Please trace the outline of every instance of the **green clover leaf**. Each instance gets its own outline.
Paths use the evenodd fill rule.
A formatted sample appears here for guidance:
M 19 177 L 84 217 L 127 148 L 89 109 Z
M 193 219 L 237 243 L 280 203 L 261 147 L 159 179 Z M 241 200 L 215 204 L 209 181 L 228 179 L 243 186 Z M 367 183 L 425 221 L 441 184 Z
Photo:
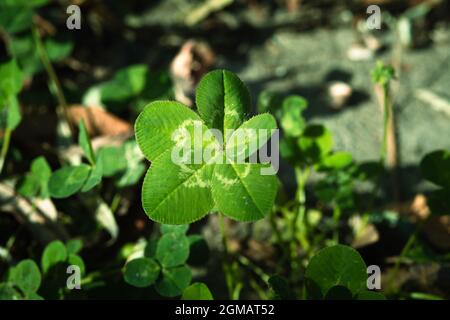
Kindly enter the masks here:
M 238 221 L 252 221 L 263 218 L 272 207 L 278 187 L 278 181 L 275 174 L 260 174 L 271 170 L 270 164 L 254 162 L 236 163 L 236 159 L 247 159 L 256 154 L 260 147 L 268 141 L 277 127 L 275 119 L 269 114 L 262 114 L 245 121 L 246 115 L 250 109 L 250 95 L 248 90 L 238 77 L 229 71 L 217 70 L 206 75 L 197 86 L 196 99 L 199 115 L 181 103 L 170 101 L 158 101 L 150 103 L 137 118 L 135 125 L 136 140 L 143 154 L 152 163 L 144 179 L 142 190 L 142 202 L 144 210 L 152 220 L 165 224 L 188 224 L 200 219 L 214 209 Z M 187 162 L 173 161 L 174 149 L 181 146 L 190 148 L 186 156 L 195 161 Z M 217 136 L 216 132 L 222 133 L 223 139 Z M 210 157 L 202 157 L 208 150 Z M 201 136 L 199 144 L 195 138 Z M 199 153 L 201 159 L 195 159 Z

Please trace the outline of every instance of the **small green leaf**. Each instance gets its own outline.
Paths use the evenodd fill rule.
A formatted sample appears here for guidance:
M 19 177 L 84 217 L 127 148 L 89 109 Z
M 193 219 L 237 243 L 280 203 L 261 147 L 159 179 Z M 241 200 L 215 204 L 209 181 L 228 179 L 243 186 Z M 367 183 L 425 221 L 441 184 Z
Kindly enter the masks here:
M 79 191 L 86 181 L 89 175 L 90 171 L 90 166 L 85 164 L 81 164 L 77 166 L 69 166 L 63 167 L 54 172 L 53 173 L 49 181 L 49 191 L 51 196 L 55 198 L 65 198 L 70 196 L 74 194 Z
M 322 159 L 321 163 L 319 165 L 319 169 L 322 170 L 338 170 L 346 167 L 351 164 L 353 160 L 351 154 L 346 152 L 336 152 L 329 155 Z
M 28 34 L 24 36 L 15 36 L 11 38 L 11 49 L 12 53 L 17 59 L 25 74 L 29 76 L 35 74 L 44 70 L 44 67 L 41 61 L 36 45 L 35 41 L 31 35 Z M 50 61 L 59 61 L 70 55 L 73 48 L 73 43 L 68 41 L 64 42 L 57 41 L 53 39 L 46 39 L 44 42 L 44 47 L 49 57 Z
M 439 150 L 428 154 L 421 160 L 420 166 L 422 173 L 426 179 L 440 186 L 450 189 L 450 151 Z
M 22 117 L 20 111 L 19 103 L 16 96 L 12 94 L 9 98 L 8 111 L 6 127 L 12 130 L 13 130 L 18 126 L 21 121 Z
M 49 195 L 48 187 L 48 183 L 52 173 L 51 169 L 48 163 L 44 157 L 42 156 L 41 156 L 33 160 L 31 167 L 31 172 L 38 182 L 39 182 L 40 186 L 40 196 L 43 198 L 47 198 Z
M 56 240 L 48 244 L 44 250 L 41 260 L 41 267 L 44 274 L 52 267 L 58 264 L 66 261 L 67 257 L 67 252 L 66 247 L 60 240 Z
M 180 232 L 171 232 L 163 235 L 160 239 L 157 246 L 156 253 L 156 259 L 160 262 L 163 267 L 168 268 L 177 266 L 181 265 L 185 263 L 189 256 L 189 242 L 187 238 L 184 233 Z
M 308 291 L 313 292 L 320 291 L 322 298 L 333 286 L 343 286 L 347 288 L 355 295 L 365 288 L 367 279 L 366 266 L 359 253 L 350 247 L 342 245 L 335 245 L 321 250 L 312 258 L 307 267 L 305 274 L 307 282 Z
M 394 78 L 395 76 L 395 70 L 392 66 L 388 65 L 385 65 L 382 61 L 378 61 L 375 68 L 373 69 L 371 73 L 372 79 L 373 82 L 384 86 L 388 84 L 390 80 Z
M 213 297 L 209 289 L 204 283 L 199 282 L 195 283 L 194 283 L 185 289 L 181 298 L 181 300 L 213 300 Z
M 73 43 L 68 41 L 63 42 L 61 41 L 57 41 L 51 38 L 48 38 L 44 43 L 45 49 L 47 52 L 49 59 L 53 62 L 60 61 L 69 56 L 71 53 L 73 49 Z
M 29 173 L 19 182 L 17 189 L 18 193 L 19 193 L 24 196 L 29 197 L 33 197 L 37 195 L 39 191 L 40 187 L 39 181 L 37 179 L 33 174 Z
M 298 141 L 298 146 L 299 146 L 303 156 L 307 161 L 314 163 L 318 162 L 320 159 L 331 151 L 333 146 L 333 141 L 331 133 L 324 126 L 320 125 L 308 125 L 305 129 L 302 135 Z
M 35 292 L 39 289 L 41 282 L 41 276 L 39 268 L 33 260 L 27 259 L 22 261 L 13 268 L 11 276 L 11 281 L 19 288 L 25 293 L 30 293 Z
M 101 101 L 121 101 L 132 97 L 137 95 L 142 92 L 145 86 L 148 71 L 148 67 L 145 65 L 132 65 L 127 67 L 116 72 L 116 73 L 112 79 L 106 82 L 99 85 L 101 96 Z
M 91 165 L 95 165 L 95 156 L 90 139 L 83 120 L 80 120 L 79 125 L 79 131 L 78 142 L 86 157 L 91 164 Z
M 277 116 L 277 120 L 278 118 L 278 114 L 281 108 L 283 100 L 281 96 L 278 94 L 267 90 L 263 90 L 258 97 L 257 105 L 257 109 L 258 113 L 262 113 L 269 112 Z
M 223 132 L 227 129 L 235 129 L 239 127 L 245 119 L 245 115 L 250 111 L 251 98 L 248 89 L 240 79 L 234 73 L 224 70 L 216 70 L 209 73 L 203 77 L 198 85 L 196 93 L 196 102 L 199 113 L 209 128 L 219 129 Z
M 78 239 L 72 239 L 67 241 L 66 246 L 67 254 L 75 254 L 79 253 L 83 246 L 83 244 L 82 240 Z
M 32 22 L 32 17 L 33 13 L 30 8 L 24 8 L 20 6 L 12 5 L 6 5 L 2 3 L 0 6 L 0 27 L 4 28 L 7 33 L 16 33 L 27 30 L 31 26 Z
M 81 190 L 81 192 L 86 192 L 90 190 L 100 183 L 102 181 L 103 169 L 103 162 L 99 161 L 94 166 L 90 167 L 89 175 Z
M 162 277 L 158 278 L 155 284 L 155 288 L 157 292 L 161 295 L 165 297 L 173 297 L 180 296 L 188 285 L 190 284 L 192 277 L 191 271 L 188 267 L 183 266 L 167 269 L 163 269 L 162 273 Z
M 144 156 L 140 150 L 138 145 L 135 140 L 130 140 L 125 143 L 123 147 L 124 149 L 124 153 L 127 164 L 126 168 L 117 181 L 117 187 L 124 187 L 136 184 L 139 181 L 146 170 L 146 166 L 142 162 Z
M 301 135 L 306 124 L 304 119 L 302 116 L 302 112 L 306 109 L 308 105 L 307 101 L 303 98 L 299 96 L 290 96 L 284 100 L 282 105 L 283 113 L 281 120 L 281 126 L 285 132 L 287 136 L 297 137 Z
M 125 267 L 124 278 L 127 283 L 133 286 L 141 288 L 147 287 L 153 284 L 158 277 L 160 272 L 160 268 L 158 264 L 152 259 L 148 258 L 138 258 L 131 261 L 127 263 Z
M 4 283 L 0 283 L 0 301 L 3 300 L 21 300 L 22 298 L 19 292 L 16 291 L 13 287 L 8 284 Z
M 102 175 L 106 177 L 110 177 L 126 169 L 127 165 L 123 150 L 121 147 L 108 146 L 102 148 L 98 151 L 98 155 L 96 163 L 100 164 L 102 171 Z
M 74 265 L 79 267 L 80 269 L 80 273 L 83 275 L 85 272 L 85 265 L 83 260 L 79 255 L 73 254 L 69 254 L 67 259 L 67 263 L 70 265 Z

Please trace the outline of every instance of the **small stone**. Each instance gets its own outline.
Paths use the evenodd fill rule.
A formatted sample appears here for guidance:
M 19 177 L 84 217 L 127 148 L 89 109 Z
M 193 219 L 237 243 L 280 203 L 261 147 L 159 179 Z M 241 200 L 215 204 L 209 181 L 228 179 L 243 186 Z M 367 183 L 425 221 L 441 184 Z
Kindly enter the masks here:
M 330 99 L 331 107 L 335 109 L 341 109 L 348 101 L 352 94 L 352 90 L 351 86 L 344 82 L 338 81 L 334 81 L 336 82 L 331 82 L 328 87 L 328 94 Z
M 353 61 L 361 61 L 368 60 L 373 58 L 373 51 L 366 47 L 360 44 L 354 44 L 348 49 L 347 54 L 348 58 Z

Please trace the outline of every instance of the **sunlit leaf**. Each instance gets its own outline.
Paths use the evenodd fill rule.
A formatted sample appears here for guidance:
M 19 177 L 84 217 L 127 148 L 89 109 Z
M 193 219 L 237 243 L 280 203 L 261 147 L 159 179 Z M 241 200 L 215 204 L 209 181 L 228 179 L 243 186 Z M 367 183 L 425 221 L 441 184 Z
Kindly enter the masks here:
M 79 131 L 78 142 L 80 146 L 83 151 L 85 156 L 92 165 L 95 165 L 95 156 L 90 139 L 83 120 L 80 120 L 79 125 Z
M 39 268 L 33 260 L 27 259 L 23 260 L 12 269 L 11 277 L 10 280 L 19 288 L 26 293 L 36 292 L 39 288 L 41 283 L 41 274 Z
M 43 253 L 41 260 L 41 267 L 44 274 L 48 272 L 50 268 L 58 264 L 66 261 L 67 257 L 67 252 L 66 247 L 60 240 L 55 240 L 46 246 Z
M 247 88 L 239 78 L 231 72 L 224 70 L 215 70 L 204 76 L 198 85 L 196 93 L 196 102 L 199 113 L 209 128 L 221 129 L 222 133 L 226 129 L 235 129 L 239 127 L 245 119 L 245 115 L 250 111 L 250 105 L 251 101 L 249 92 Z
M 76 166 L 66 166 L 61 168 L 54 172 L 50 178 L 49 183 L 49 192 L 52 197 L 57 198 L 63 198 L 68 197 L 74 194 L 80 190 L 86 181 L 89 175 L 90 171 L 90 166 L 83 164 Z
M 199 282 L 195 283 L 194 283 L 185 289 L 181 298 L 183 300 L 213 300 L 213 297 L 209 289 L 204 283 Z

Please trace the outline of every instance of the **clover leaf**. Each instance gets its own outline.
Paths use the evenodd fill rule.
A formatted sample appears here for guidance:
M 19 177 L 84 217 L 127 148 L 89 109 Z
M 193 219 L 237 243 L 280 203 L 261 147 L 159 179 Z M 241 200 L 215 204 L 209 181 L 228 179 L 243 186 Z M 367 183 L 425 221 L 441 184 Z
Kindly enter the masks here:
M 186 262 L 189 256 L 189 241 L 185 234 L 180 232 L 171 232 L 163 235 L 159 241 L 157 246 L 156 253 L 156 258 L 164 267 L 168 268 L 180 265 Z
M 213 300 L 213 298 L 212 294 L 209 289 L 205 284 L 200 282 L 196 282 L 191 285 L 184 290 L 181 300 Z
M 432 213 L 436 215 L 449 215 L 450 213 L 450 152 L 445 150 L 437 150 L 426 155 L 422 160 L 420 164 L 421 171 L 425 178 L 441 188 L 433 191 L 429 194 L 427 203 Z
M 168 297 L 173 297 L 181 295 L 185 289 L 189 284 L 191 282 L 192 276 L 191 270 L 185 266 L 178 267 L 167 269 L 163 269 L 162 273 L 162 277 L 158 278 L 155 284 L 155 288 L 158 293 L 163 296 Z
M 49 269 L 58 264 L 66 261 L 67 257 L 67 250 L 65 245 L 59 240 L 55 240 L 48 244 L 44 250 L 41 259 L 41 265 L 44 275 Z
M 328 296 L 333 297 L 338 296 L 343 297 L 342 288 L 336 288 L 336 286 L 343 287 L 349 290 L 352 296 L 366 289 L 367 276 L 365 263 L 359 253 L 350 247 L 342 245 L 335 245 L 321 250 L 313 257 L 307 267 L 305 275 L 309 297 L 323 298 Z
M 255 142 L 259 142 L 259 147 L 269 139 L 276 128 L 276 121 L 270 114 L 262 114 L 245 121 L 246 115 L 250 110 L 250 95 L 248 90 L 239 78 L 231 72 L 223 70 L 217 70 L 207 74 L 199 83 L 196 94 L 196 101 L 199 114 L 180 103 L 172 101 L 156 101 L 149 104 L 138 117 L 135 124 L 136 139 L 143 154 L 152 163 L 144 179 L 142 190 L 142 202 L 144 210 L 152 220 L 166 224 L 188 224 L 200 219 L 214 209 L 236 220 L 243 221 L 251 221 L 263 218 L 272 207 L 278 187 L 278 181 L 275 175 L 261 175 L 263 169 L 270 170 L 270 164 L 254 163 L 236 163 L 236 159 L 242 158 L 247 159 L 258 151 Z M 173 150 L 181 145 L 189 147 L 191 153 L 187 155 L 194 158 L 193 163 L 180 163 L 173 160 Z M 243 132 L 250 132 L 252 128 L 257 134 L 247 134 L 244 139 L 235 131 L 229 134 L 228 130 L 239 129 Z M 195 161 L 197 154 L 204 155 L 204 150 L 211 150 L 211 157 Z M 214 129 L 222 133 L 224 139 L 219 139 L 217 135 L 211 133 L 210 129 Z M 231 150 L 237 150 L 234 158 L 227 157 Z M 203 139 L 198 144 L 195 138 L 200 135 Z M 258 134 L 262 131 L 256 129 L 263 129 L 267 134 Z M 177 134 L 181 129 L 184 134 Z M 193 137 L 187 140 L 186 136 Z
M 26 294 L 32 293 L 36 292 L 39 288 L 41 283 L 41 274 L 39 268 L 33 260 L 27 259 L 17 264 L 11 271 L 10 280 L 13 283 L 19 288 Z
M 161 225 L 161 238 L 148 241 L 143 252 L 144 256 L 131 260 L 125 265 L 124 274 L 125 282 L 133 286 L 140 288 L 144 288 L 154 284 L 156 290 L 161 296 L 170 297 L 180 296 L 191 281 L 192 275 L 190 270 L 186 264 L 190 254 L 190 249 L 191 243 L 190 239 L 186 234 L 189 225 Z M 203 257 L 203 262 L 205 261 L 205 257 Z
M 136 287 L 141 287 L 139 288 L 147 287 L 154 283 L 158 276 L 160 272 L 160 268 L 157 262 L 150 258 L 138 258 L 131 261 L 127 263 L 124 275 L 124 278 L 127 283 Z

